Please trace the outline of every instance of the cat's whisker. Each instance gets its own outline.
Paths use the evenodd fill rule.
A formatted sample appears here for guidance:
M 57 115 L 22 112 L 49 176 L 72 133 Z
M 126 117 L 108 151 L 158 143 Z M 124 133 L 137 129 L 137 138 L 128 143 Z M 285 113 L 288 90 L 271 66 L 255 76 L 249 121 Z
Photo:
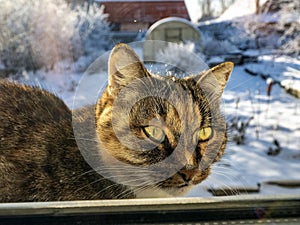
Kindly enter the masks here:
M 101 144 L 101 141 L 100 141 L 95 138 L 87 139 L 89 138 L 82 138 L 76 137 L 75 140 L 86 141 L 93 142 Z
M 141 193 L 146 190 L 153 188 L 158 187 L 158 185 L 156 185 L 152 182 L 150 181 L 146 181 L 139 183 L 139 186 L 136 186 L 131 188 L 132 190 L 135 194 L 135 195 L 139 195 L 137 194 Z M 126 196 L 125 194 L 125 197 L 130 194 L 128 192 Z M 121 196 L 122 193 L 117 196 L 117 197 Z
M 138 186 L 134 188 L 134 190 L 135 194 L 139 195 L 140 194 L 147 190 L 152 189 L 152 190 L 158 188 L 159 188 L 159 183 L 147 182 L 143 182 L 145 183 L 142 183 Z
M 94 173 L 96 171 L 93 169 L 90 170 L 85 172 L 78 175 L 73 178 L 75 178 L 74 181 L 75 181 L 82 177 L 83 176 L 84 176 L 90 173 Z
M 245 193 L 247 193 L 247 183 L 246 181 L 244 185 L 243 183 L 243 186 L 236 187 L 232 187 L 232 185 L 226 185 L 226 183 L 222 182 L 220 183 L 224 185 L 225 185 L 226 188 L 231 189 L 232 189 L 232 193 L 235 194 L 240 194 L 241 191 Z M 218 174 L 222 176 L 230 182 L 236 183 L 235 182 L 236 180 L 227 173 L 226 173 L 227 171 L 224 172 L 224 170 L 220 171 L 216 170 L 214 170 L 214 174 Z M 218 182 L 220 181 L 216 179 L 211 177 L 211 179 L 213 179 L 217 181 Z M 239 182 L 241 182 L 241 180 L 239 177 Z M 231 170 L 232 169 L 226 168 L 229 170 Z
M 91 197 L 94 198 L 108 190 L 111 189 L 116 186 L 117 187 L 121 184 L 115 183 L 111 185 L 110 185 L 98 192 L 94 195 Z M 129 190 L 125 190 L 123 191 L 116 196 L 113 196 L 118 199 L 119 198 L 125 198 L 130 195 L 131 195 L 131 193 L 127 191 Z M 126 183 L 129 184 L 135 183 L 140 180 L 137 179 L 130 179 L 132 180 L 127 180 L 127 182 L 122 183 L 126 185 Z M 144 182 L 140 184 L 143 186 L 147 185 L 147 182 Z
M 134 169 L 130 169 L 132 168 L 124 170 L 124 167 L 113 167 L 109 166 L 105 168 L 105 167 L 101 166 L 103 167 L 94 168 L 81 174 L 77 175 L 75 180 L 90 173 L 94 173 L 95 171 L 99 173 L 100 175 L 102 170 L 107 171 L 105 170 L 110 171 L 116 170 L 114 171 L 120 171 L 124 173 L 124 171 L 129 173 L 130 172 L 136 172 L 136 170 Z M 145 169 L 145 170 L 141 172 L 146 173 L 147 171 L 150 175 L 153 174 L 153 171 L 150 172 L 149 170 Z M 141 170 L 140 167 L 139 170 Z
M 92 199 L 97 197 L 98 196 L 102 194 L 100 193 L 103 193 L 107 190 L 114 188 L 112 187 L 117 187 L 121 184 L 115 183 L 111 185 L 109 185 L 103 189 L 102 189 L 94 194 L 92 197 Z M 121 192 L 122 193 L 125 191 Z
M 233 194 L 238 196 L 239 192 L 236 188 L 237 187 L 232 187 L 232 186 L 227 184 L 223 182 L 220 182 L 220 180 L 213 178 L 211 178 L 210 181 L 211 183 L 211 180 L 215 180 L 215 181 L 211 186 L 210 184 L 210 189 L 213 190 L 217 190 L 215 189 L 221 190 L 224 195 L 229 196 Z M 216 189 L 216 184 L 219 184 L 217 188 Z M 229 192 L 230 190 L 230 194 Z
M 143 173 L 143 175 L 147 175 L 147 174 L 151 175 L 155 175 L 156 172 L 154 171 L 149 170 L 145 168 L 146 169 L 140 168 L 128 168 L 120 166 L 121 167 L 111 167 L 107 166 L 109 167 L 104 167 L 96 168 L 95 171 L 99 173 L 104 172 L 111 171 L 123 173 L 131 173 L 131 175 L 141 176 L 140 175 L 140 173 Z
M 124 178 L 128 178 L 128 175 L 122 175 L 124 176 L 117 175 L 119 176 L 111 175 L 113 176 L 109 176 L 103 177 L 87 184 L 83 186 L 82 186 L 74 191 L 74 193 L 76 193 L 88 186 L 89 186 L 96 183 L 100 182 L 104 180 L 110 179 L 113 180 L 117 178 L 115 177 L 119 178 L 124 177 Z M 104 189 L 103 189 L 99 192 L 97 193 L 100 193 L 112 187 L 113 186 L 118 186 L 121 184 L 117 183 L 113 183 L 115 184 L 109 186 Z M 135 180 L 131 179 L 133 180 L 122 181 L 123 184 L 127 184 L 126 183 L 130 184 L 130 182 L 134 181 L 138 181 L 138 179 L 133 179 Z
M 249 78 L 245 80 L 245 81 L 237 83 L 239 84 L 235 86 L 234 86 L 227 90 L 231 91 L 237 89 L 239 87 L 245 86 L 245 84 L 249 83 L 249 81 L 253 80 L 253 78 Z
M 225 184 L 225 185 L 222 186 L 217 189 L 221 191 L 222 192 L 218 195 L 232 196 L 230 195 L 238 195 L 240 194 L 238 190 L 235 188 Z M 211 189 L 212 190 L 214 190 L 213 186 Z
M 92 182 L 88 183 L 83 186 L 80 187 L 73 192 L 74 193 L 76 193 L 93 184 L 95 184 L 103 180 L 105 180 L 107 179 L 103 177 L 100 179 L 95 180 Z

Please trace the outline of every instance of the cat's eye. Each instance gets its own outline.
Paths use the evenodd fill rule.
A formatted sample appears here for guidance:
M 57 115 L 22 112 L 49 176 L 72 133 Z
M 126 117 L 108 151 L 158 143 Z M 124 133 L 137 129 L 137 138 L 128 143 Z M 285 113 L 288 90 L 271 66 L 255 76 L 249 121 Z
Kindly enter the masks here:
M 211 127 L 204 127 L 206 128 L 202 128 L 198 131 L 198 135 L 199 141 L 206 141 L 210 139 L 212 135 L 213 132 Z
M 148 137 L 153 141 L 161 143 L 164 139 L 165 138 L 165 134 L 163 130 L 160 128 L 156 126 L 146 126 L 148 127 L 144 127 L 144 132 L 146 135 Z

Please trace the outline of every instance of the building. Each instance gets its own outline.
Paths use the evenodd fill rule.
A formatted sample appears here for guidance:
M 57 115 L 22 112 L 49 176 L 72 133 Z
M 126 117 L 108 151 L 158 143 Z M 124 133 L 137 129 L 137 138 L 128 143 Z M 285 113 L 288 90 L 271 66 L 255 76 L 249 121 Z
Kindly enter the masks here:
M 184 0 L 138 0 L 140 1 L 134 0 L 99 0 L 96 1 L 105 6 L 104 12 L 109 14 L 108 21 L 111 23 L 114 30 L 123 31 L 143 31 L 148 29 L 152 24 L 161 19 L 168 17 L 178 17 L 190 20 L 190 19 Z

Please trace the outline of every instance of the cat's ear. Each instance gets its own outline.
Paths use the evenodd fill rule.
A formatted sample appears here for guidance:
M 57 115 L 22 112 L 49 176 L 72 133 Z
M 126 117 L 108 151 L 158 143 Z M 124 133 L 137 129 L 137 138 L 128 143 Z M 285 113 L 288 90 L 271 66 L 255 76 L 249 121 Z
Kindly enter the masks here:
M 108 86 L 110 94 L 113 95 L 117 93 L 121 88 L 126 86 L 131 83 L 134 79 L 138 78 L 142 78 L 148 76 L 148 72 L 139 58 L 136 54 L 128 45 L 120 43 L 114 47 L 110 55 L 108 68 L 109 78 L 109 82 Z
M 208 84 L 215 87 L 218 86 L 220 89 L 220 94 L 222 94 L 227 83 L 232 72 L 234 65 L 232 62 L 224 62 L 212 68 L 198 76 L 197 80 L 197 84 L 201 86 L 201 85 L 205 85 Z M 216 83 L 217 81 L 217 85 Z

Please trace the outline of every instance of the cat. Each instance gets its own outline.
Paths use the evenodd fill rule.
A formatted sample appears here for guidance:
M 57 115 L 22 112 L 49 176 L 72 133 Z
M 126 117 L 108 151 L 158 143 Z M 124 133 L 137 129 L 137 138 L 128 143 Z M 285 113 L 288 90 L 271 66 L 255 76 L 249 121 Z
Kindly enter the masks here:
M 171 76 L 158 76 L 150 73 L 132 49 L 128 45 L 120 43 L 114 47 L 109 58 L 108 84 L 96 104 L 72 111 L 55 95 L 39 88 L 0 80 L 0 202 L 49 201 L 83 200 L 150 197 L 180 196 L 186 194 L 190 189 L 204 180 L 209 176 L 211 165 L 220 159 L 224 152 L 227 140 L 225 123 L 219 108 L 220 99 L 233 68 L 232 62 L 225 62 L 199 74 L 182 78 Z M 89 163 L 83 149 L 93 151 L 89 158 L 97 164 Z M 148 94 L 144 97 L 138 97 L 140 93 Z

